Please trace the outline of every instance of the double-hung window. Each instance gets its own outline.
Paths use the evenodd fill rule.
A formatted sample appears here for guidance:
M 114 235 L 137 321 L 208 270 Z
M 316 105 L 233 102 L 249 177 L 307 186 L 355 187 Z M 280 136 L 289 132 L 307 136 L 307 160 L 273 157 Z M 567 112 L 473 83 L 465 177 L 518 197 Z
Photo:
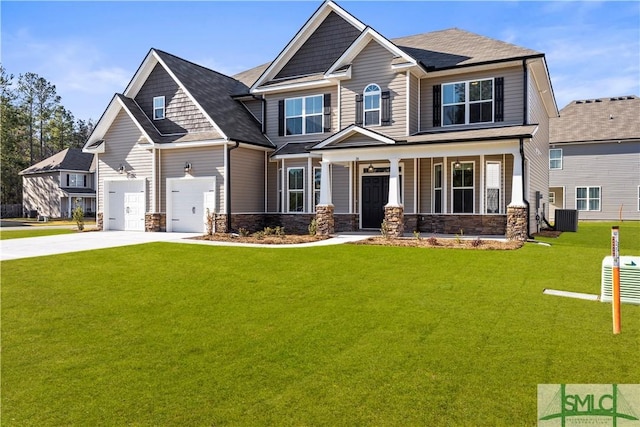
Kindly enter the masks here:
M 500 192 L 501 188 L 501 163 L 499 162 L 490 161 L 486 163 L 485 183 L 486 191 L 486 201 L 485 205 L 487 214 L 500 214 L 501 198 Z
M 288 168 L 288 212 L 304 212 L 304 168 Z
M 285 99 L 285 123 L 286 135 L 297 135 L 319 133 L 323 133 L 323 104 L 324 100 L 323 95 L 312 96 L 297 98 Z
M 474 162 L 462 162 L 459 167 L 453 167 L 452 174 L 453 200 L 453 213 L 474 213 Z
M 576 209 L 580 211 L 600 211 L 601 195 L 601 187 L 576 187 Z
M 363 95 L 364 105 L 364 126 L 379 126 L 381 123 L 381 116 L 380 112 L 381 102 L 381 91 L 379 86 L 375 84 L 370 84 L 365 89 Z
M 494 121 L 494 79 L 484 79 L 470 81 L 451 83 L 442 85 L 442 121 L 444 126 L 459 125 L 465 124 L 490 122 Z
M 319 167 L 315 167 L 313 168 L 314 178 L 314 206 L 318 205 L 320 202 L 321 177 L 321 168 Z
M 86 185 L 86 179 L 85 175 L 72 173 L 67 174 L 67 186 L 70 187 L 85 187 Z
M 165 117 L 165 97 L 163 96 L 153 97 L 153 119 L 156 120 L 164 119 Z
M 561 149 L 550 149 L 549 152 L 549 169 L 552 170 L 561 170 L 563 167 L 562 163 L 563 161 L 563 150 Z

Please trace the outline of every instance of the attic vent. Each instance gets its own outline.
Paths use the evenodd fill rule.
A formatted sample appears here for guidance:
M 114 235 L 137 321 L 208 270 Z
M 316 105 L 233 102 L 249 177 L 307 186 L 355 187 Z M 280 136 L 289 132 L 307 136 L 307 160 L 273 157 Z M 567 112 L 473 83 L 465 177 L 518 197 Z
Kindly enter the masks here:
M 610 98 L 610 101 L 615 101 L 618 99 L 616 98 Z
M 620 97 L 617 99 L 621 100 L 625 100 L 625 97 Z
M 590 103 L 593 101 L 589 100 L 586 100 L 585 103 Z
M 595 102 L 598 103 L 602 102 L 602 100 L 600 99 L 596 99 Z
M 577 101 L 574 103 L 578 104 L 582 104 L 584 102 L 582 101 Z
M 629 96 L 628 95 L 627 100 L 632 100 L 635 98 L 633 96 Z

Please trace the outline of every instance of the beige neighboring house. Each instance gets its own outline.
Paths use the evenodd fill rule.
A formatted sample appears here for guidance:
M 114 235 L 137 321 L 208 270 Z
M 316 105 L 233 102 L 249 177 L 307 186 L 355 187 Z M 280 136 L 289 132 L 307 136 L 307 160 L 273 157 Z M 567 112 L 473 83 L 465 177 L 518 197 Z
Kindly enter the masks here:
M 558 114 L 544 53 L 454 28 L 393 39 L 384 36 L 332 1 L 324 1 L 271 62 L 230 77 L 154 48 L 149 51 L 128 86 L 113 98 L 83 149 L 97 155 L 97 225 L 106 230 L 176 231 L 204 232 L 207 211 L 215 215 L 216 230 L 225 232 L 245 228 L 253 232 L 266 226 L 283 226 L 288 233 L 305 233 L 314 218 L 322 235 L 339 231 L 380 230 L 383 222 L 392 235 L 411 232 L 501 235 L 524 240 L 534 232 L 547 203 L 535 204 L 538 195 L 548 195 L 549 119 Z
M 69 218 L 77 202 L 84 209 L 85 215 L 90 216 L 96 213 L 95 169 L 94 154 L 83 153 L 81 149 L 75 148 L 68 148 L 20 172 L 23 183 L 23 207 L 25 215 L 30 217 L 61 218 Z
M 579 220 L 640 220 L 640 98 L 632 95 L 573 101 L 562 109 L 559 117 L 550 120 L 549 176 L 550 221 L 555 221 L 557 209 L 577 210 Z

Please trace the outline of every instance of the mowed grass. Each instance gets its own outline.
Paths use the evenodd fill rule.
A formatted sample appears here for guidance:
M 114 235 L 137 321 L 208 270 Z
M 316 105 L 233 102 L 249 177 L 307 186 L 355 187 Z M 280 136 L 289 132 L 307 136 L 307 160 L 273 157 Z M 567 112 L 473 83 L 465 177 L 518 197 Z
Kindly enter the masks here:
M 10 230 L 4 229 L 0 230 L 0 240 L 13 239 L 20 238 L 37 237 L 53 235 L 68 234 L 76 232 L 76 231 L 69 229 L 46 229 L 37 228 L 33 229 Z
M 357 426 L 536 426 L 537 383 L 637 383 L 640 378 L 640 306 L 622 305 L 622 335 L 612 335 L 610 304 L 542 295 L 544 287 L 599 294 L 601 259 L 610 253 L 610 223 L 580 224 L 579 233 L 565 233 L 548 247 L 528 243 L 518 251 L 486 251 L 355 246 L 341 246 L 291 249 L 219 247 L 158 243 L 77 254 L 2 262 L 2 425 L 267 426 Z M 640 223 L 621 224 L 621 255 L 640 255 Z

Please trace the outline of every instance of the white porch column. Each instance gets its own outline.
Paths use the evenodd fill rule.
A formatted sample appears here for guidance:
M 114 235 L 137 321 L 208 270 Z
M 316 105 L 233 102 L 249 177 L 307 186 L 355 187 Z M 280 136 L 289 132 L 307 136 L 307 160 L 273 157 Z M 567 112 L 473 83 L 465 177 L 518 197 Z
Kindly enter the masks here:
M 320 192 L 320 196 L 319 205 L 332 205 L 331 183 L 330 174 L 330 161 L 321 160 L 321 177 Z
M 402 206 L 400 199 L 400 185 L 399 162 L 399 158 L 390 158 L 389 192 L 388 202 L 386 206 L 391 207 L 398 207 Z
M 512 194 L 511 201 L 507 207 L 527 207 L 524 201 L 523 186 L 524 181 L 523 181 L 522 158 L 519 152 L 513 152 L 514 160 L 513 164 L 512 187 Z

